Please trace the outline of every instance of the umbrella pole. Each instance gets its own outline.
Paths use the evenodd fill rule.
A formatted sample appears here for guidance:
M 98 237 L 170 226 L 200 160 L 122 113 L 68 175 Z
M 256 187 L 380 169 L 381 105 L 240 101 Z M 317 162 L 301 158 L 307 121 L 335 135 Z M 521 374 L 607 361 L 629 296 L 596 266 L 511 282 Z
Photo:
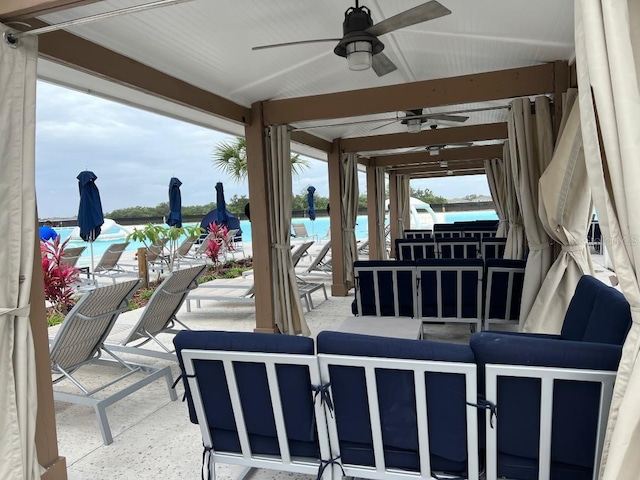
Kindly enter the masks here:
M 94 259 L 93 244 L 93 240 L 90 240 L 90 246 L 91 264 L 91 268 L 93 285 L 95 286 L 96 285 L 94 267 Z

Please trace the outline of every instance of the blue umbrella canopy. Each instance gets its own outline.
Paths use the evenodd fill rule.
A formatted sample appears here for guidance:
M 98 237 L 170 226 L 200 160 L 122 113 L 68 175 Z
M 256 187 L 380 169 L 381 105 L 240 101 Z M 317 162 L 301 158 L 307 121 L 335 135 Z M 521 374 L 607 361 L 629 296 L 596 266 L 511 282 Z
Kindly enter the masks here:
M 169 226 L 181 228 L 182 226 L 181 203 L 181 196 L 180 187 L 182 183 L 178 178 L 172 177 L 169 184 L 169 200 L 170 212 L 166 222 Z
M 309 210 L 309 216 L 310 220 L 314 221 L 316 218 L 315 207 L 314 198 L 314 194 L 316 190 L 316 188 L 310 185 L 307 189 L 308 193 L 307 195 L 307 199 Z
M 216 209 L 212 210 L 206 214 L 201 223 L 201 227 L 208 230 L 210 224 L 214 222 L 219 225 L 225 225 L 229 229 L 238 229 L 237 237 L 241 235 L 242 231 L 240 228 L 240 221 L 230 212 L 226 208 L 226 204 L 224 196 L 224 190 L 222 182 L 218 182 L 215 187 L 216 191 Z
M 94 241 L 100 234 L 104 219 L 102 207 L 98 187 L 94 184 L 97 177 L 92 171 L 83 171 L 77 177 L 79 184 L 80 201 L 77 221 L 80 232 L 80 237 L 85 241 Z

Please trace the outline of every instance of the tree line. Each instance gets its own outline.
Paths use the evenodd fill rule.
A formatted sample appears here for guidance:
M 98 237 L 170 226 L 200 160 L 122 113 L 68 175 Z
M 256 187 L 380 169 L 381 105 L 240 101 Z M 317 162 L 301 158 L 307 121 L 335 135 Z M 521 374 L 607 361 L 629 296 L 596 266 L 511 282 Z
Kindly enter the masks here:
M 153 207 L 137 206 L 114 210 L 105 214 L 106 217 L 113 218 L 147 218 L 168 216 L 169 212 L 169 202 L 163 202 Z M 411 197 L 417 198 L 427 203 L 432 203 L 436 204 L 447 203 L 447 199 L 443 197 L 434 195 L 432 191 L 428 189 L 418 189 L 410 188 L 410 193 Z M 247 196 L 236 194 L 229 198 L 226 205 L 228 210 L 235 215 L 242 214 L 249 200 Z M 212 202 L 204 205 L 182 206 L 182 216 L 204 216 L 210 211 L 216 208 L 216 203 Z M 306 188 L 303 192 L 292 196 L 292 211 L 304 211 L 308 210 L 307 195 Z M 329 198 L 316 194 L 314 197 L 314 203 L 316 211 L 320 214 L 325 211 L 330 202 Z M 367 203 L 366 194 L 359 195 L 359 208 L 367 208 Z

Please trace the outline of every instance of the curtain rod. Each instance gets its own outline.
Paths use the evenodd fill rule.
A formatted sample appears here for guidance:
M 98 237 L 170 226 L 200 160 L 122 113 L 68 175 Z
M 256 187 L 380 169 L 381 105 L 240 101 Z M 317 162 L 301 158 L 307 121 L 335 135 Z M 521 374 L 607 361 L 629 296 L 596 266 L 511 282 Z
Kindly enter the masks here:
M 126 14 L 136 13 L 156 8 L 187 2 L 193 0 L 159 0 L 150 3 L 124 8 L 67 21 L 57 24 L 22 32 L 10 33 L 5 34 L 5 41 L 13 46 L 17 45 L 19 38 L 24 37 L 38 35 L 55 31 L 68 27 L 114 17 Z

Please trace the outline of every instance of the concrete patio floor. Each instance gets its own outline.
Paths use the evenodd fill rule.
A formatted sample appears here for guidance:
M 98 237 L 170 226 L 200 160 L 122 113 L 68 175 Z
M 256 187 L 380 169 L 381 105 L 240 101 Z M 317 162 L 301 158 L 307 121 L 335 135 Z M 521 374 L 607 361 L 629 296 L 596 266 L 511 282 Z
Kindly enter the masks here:
M 115 441 L 109 446 L 103 445 L 95 413 L 91 407 L 55 402 L 58 442 L 60 455 L 66 457 L 69 480 L 106 479 L 201 479 L 202 444 L 199 426 L 190 423 L 186 403 L 181 401 L 184 390 L 181 382 L 177 385 L 178 401 L 171 401 L 164 380 L 158 380 L 108 408 L 107 414 Z M 252 331 L 255 325 L 254 305 L 208 301 L 189 312 L 183 307 L 177 318 L 194 330 Z M 350 313 L 353 292 L 347 297 L 330 297 L 326 301 L 320 290 L 312 294 L 316 308 L 306 314 L 306 319 L 314 337 L 319 331 L 335 329 Z M 468 325 L 448 325 L 426 326 L 425 339 L 454 342 L 467 342 L 470 335 Z M 120 316 L 110 339 L 116 339 L 127 333 L 135 323 L 142 309 L 124 313 Z M 251 479 L 313 479 L 313 476 L 259 469 L 253 473 Z M 170 365 L 175 379 L 179 374 L 178 365 L 167 361 L 132 355 L 122 354 L 124 359 L 152 365 Z M 216 478 L 220 480 L 236 478 L 245 467 L 221 464 L 216 468 Z M 79 378 L 90 384 L 101 379 L 103 367 L 87 367 L 79 372 Z M 602 266 L 602 257 L 594 256 L 597 276 L 608 284 L 611 273 Z M 330 275 L 319 274 L 309 278 L 315 281 L 324 281 L 329 291 Z M 50 336 L 55 335 L 55 329 L 51 329 Z

